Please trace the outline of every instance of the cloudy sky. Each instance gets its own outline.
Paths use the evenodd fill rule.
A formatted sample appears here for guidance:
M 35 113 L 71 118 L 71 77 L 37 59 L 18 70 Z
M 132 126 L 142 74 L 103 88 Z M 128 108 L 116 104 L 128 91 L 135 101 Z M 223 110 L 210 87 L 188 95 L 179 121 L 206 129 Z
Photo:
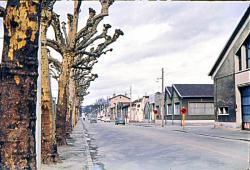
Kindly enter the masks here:
M 135 99 L 146 94 L 149 95 L 161 90 L 161 83 L 156 81 L 161 75 L 161 68 L 165 69 L 165 85 L 170 85 L 174 83 L 212 83 L 212 79 L 207 75 L 226 42 L 229 38 L 244 12 L 248 6 L 248 2 L 165 2 L 131 1 L 127 2 L 123 1 L 116 1 L 110 8 L 110 14 L 102 23 L 108 23 L 112 25 L 111 36 L 116 28 L 122 29 L 125 35 L 121 37 L 111 46 L 114 50 L 112 53 L 102 56 L 94 67 L 93 72 L 98 74 L 99 78 L 92 82 L 89 90 L 90 94 L 85 97 L 84 103 L 85 105 L 93 103 L 96 99 L 113 95 L 113 93 L 118 94 L 122 94 L 129 93 L 130 86 L 132 86 L 132 98 Z M 56 2 L 54 9 L 60 16 L 62 20 L 66 20 L 66 14 L 73 11 L 73 2 Z M 88 9 L 91 6 L 99 12 L 100 6 L 98 2 L 85 2 L 82 4 L 79 28 L 83 27 L 86 21 Z M 53 81 L 53 95 L 56 96 L 57 85 Z M 52 52 L 53 55 L 58 57 L 58 53 Z M 47 35 L 52 36 L 53 32 L 51 31 Z

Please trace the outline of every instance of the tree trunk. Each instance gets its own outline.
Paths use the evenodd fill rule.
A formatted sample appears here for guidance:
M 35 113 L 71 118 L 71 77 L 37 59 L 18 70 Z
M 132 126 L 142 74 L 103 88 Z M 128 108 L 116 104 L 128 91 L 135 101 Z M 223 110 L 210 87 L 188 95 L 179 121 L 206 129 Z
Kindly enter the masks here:
M 69 51 L 65 51 L 64 53 L 62 65 L 62 73 L 60 74 L 59 81 L 59 88 L 58 97 L 56 123 L 56 136 L 57 142 L 59 146 L 68 144 L 66 142 L 66 124 L 67 104 L 67 88 L 69 80 L 70 74 L 70 68 L 69 68 L 71 61 L 71 54 Z
M 80 101 L 78 97 L 75 97 L 75 125 L 77 123 L 79 116 L 79 111 L 81 102 Z
M 59 158 L 57 151 L 57 147 L 55 139 L 55 132 L 53 128 L 53 120 L 54 122 L 53 115 L 52 98 L 51 94 L 50 79 L 49 73 L 48 54 L 46 44 L 46 34 L 49 23 L 51 19 L 51 12 L 43 8 L 42 12 L 41 33 L 41 51 L 42 55 L 41 59 L 42 67 L 42 113 L 42 144 L 41 148 L 42 152 L 42 163 L 47 164 L 54 162 L 57 162 Z
M 74 83 L 73 96 L 72 102 L 73 100 L 72 109 L 72 126 L 75 127 L 76 123 L 75 122 L 77 121 L 76 114 L 76 87 Z
M 73 102 L 74 94 L 75 94 L 74 91 L 75 86 L 74 85 L 74 80 L 71 78 L 69 78 L 69 84 L 67 88 L 68 90 L 68 109 L 66 119 L 67 123 L 67 127 L 66 132 L 68 137 L 71 132 L 72 130 L 72 124 L 73 126 L 72 120 L 73 108 L 74 100 Z M 74 75 L 73 74 L 71 70 L 70 76 Z
M 4 18 L 4 45 L 2 59 L 2 64 L 0 70 L 0 169 L 23 169 L 36 170 L 36 142 L 35 138 L 36 118 L 36 95 L 38 71 L 38 62 L 37 58 L 40 22 L 41 14 L 41 4 L 39 1 L 31 0 L 27 1 L 12 0 L 7 2 L 6 15 Z

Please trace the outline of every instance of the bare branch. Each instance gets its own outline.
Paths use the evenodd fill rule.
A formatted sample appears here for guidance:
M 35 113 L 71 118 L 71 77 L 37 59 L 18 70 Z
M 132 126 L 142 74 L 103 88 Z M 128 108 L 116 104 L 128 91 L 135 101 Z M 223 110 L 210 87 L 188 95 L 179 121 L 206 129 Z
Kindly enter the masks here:
M 96 74 L 91 74 L 93 73 L 90 74 L 86 76 L 85 76 L 77 82 L 77 87 L 86 88 L 88 88 L 90 84 L 90 82 L 96 80 L 94 79 L 98 78 L 98 75 Z
M 61 29 L 59 17 L 61 15 L 57 15 L 57 14 L 53 12 L 52 19 L 52 20 L 51 24 L 54 30 L 56 40 L 60 47 L 61 46 L 62 48 L 66 48 L 65 42 L 65 38 L 64 40 Z
M 98 57 L 96 53 L 88 52 L 84 50 L 80 51 L 79 51 L 74 54 L 79 55 L 86 55 L 91 56 Z
M 59 75 L 51 68 L 49 68 L 50 74 L 52 77 L 53 78 L 58 81 L 57 82 L 59 81 Z
M 76 37 L 76 42 L 80 40 L 78 39 L 85 37 L 87 35 L 91 34 L 92 36 L 90 38 L 97 32 L 97 27 L 101 20 L 103 20 L 104 17 L 109 15 L 108 8 L 113 4 L 114 0 L 100 0 L 102 6 L 101 13 L 97 15 L 96 14 L 95 10 L 94 10 L 91 8 L 89 8 L 89 18 L 88 18 L 86 26 L 79 31 Z
M 73 66 L 72 68 L 76 69 L 85 70 L 91 70 L 92 68 L 92 67 L 78 66 Z
M 68 38 L 69 40 L 67 41 L 71 41 L 73 33 L 74 25 L 73 21 L 74 23 L 73 19 L 74 21 L 74 16 L 71 14 L 67 14 L 68 21 L 67 25 L 68 23 Z
M 50 39 L 47 39 L 46 44 L 48 46 L 52 48 L 62 55 L 63 55 L 63 51 L 62 53 L 63 50 L 59 44 L 57 44 L 59 43 L 55 41 Z
M 73 80 L 77 80 L 80 76 L 83 77 L 91 73 L 91 70 L 82 70 L 74 69 L 74 72 L 72 77 L 70 77 L 75 79 Z
M 104 54 L 103 51 L 107 46 L 114 42 L 122 35 L 124 35 L 124 34 L 120 29 L 116 29 L 114 34 L 112 38 L 111 37 L 107 37 L 107 38 L 104 43 L 99 44 L 97 48 L 94 52 L 98 55 L 101 56 L 99 55 Z
M 114 3 L 114 0 L 100 0 L 100 2 L 102 6 L 101 13 L 94 18 L 95 19 L 103 18 L 104 17 L 109 15 L 109 11 L 108 10 L 110 6 Z
M 45 10 L 52 11 L 53 9 L 53 7 L 56 1 L 57 0 L 43 0 L 42 5 L 42 9 L 47 9 Z
M 83 0 L 79 0 L 75 1 L 74 5 L 75 7 L 74 14 L 77 14 L 75 13 L 79 14 L 80 13 L 80 9 L 82 1 Z
M 84 27 L 77 33 L 76 38 L 76 42 L 81 38 L 85 36 L 88 32 L 89 28 L 93 26 L 93 17 L 95 16 L 96 12 L 94 9 L 90 8 L 89 9 L 89 17 L 87 21 L 86 26 Z
M 103 51 L 108 46 L 114 42 L 122 35 L 124 35 L 124 34 L 120 29 L 116 29 L 114 34 L 113 37 L 107 36 L 106 37 L 105 42 L 102 43 L 98 45 L 96 49 L 91 51 L 92 52 L 88 52 L 84 50 L 78 51 L 77 50 L 76 55 L 86 55 L 91 56 L 97 58 L 101 56 L 102 54 L 106 54 L 108 51 L 112 51 L 112 48 L 105 51 Z M 81 61 L 78 64 L 83 62 Z
M 97 37 L 91 38 L 93 39 L 88 40 L 85 42 L 84 40 L 79 43 L 77 49 L 75 50 L 80 50 L 84 49 L 95 42 L 96 40 L 104 38 L 107 36 L 108 29 L 112 28 L 111 27 L 111 25 L 109 24 L 104 24 L 103 26 L 103 30 L 101 34 L 96 36 Z
M 64 22 L 60 23 L 62 24 L 62 28 L 66 42 L 67 46 L 69 45 L 69 40 L 68 35 L 66 31 L 66 23 Z
M 61 72 L 62 69 L 61 62 L 60 62 L 56 59 L 52 57 L 49 55 L 48 58 L 49 63 L 52 63 L 53 64 L 55 69 L 59 72 Z

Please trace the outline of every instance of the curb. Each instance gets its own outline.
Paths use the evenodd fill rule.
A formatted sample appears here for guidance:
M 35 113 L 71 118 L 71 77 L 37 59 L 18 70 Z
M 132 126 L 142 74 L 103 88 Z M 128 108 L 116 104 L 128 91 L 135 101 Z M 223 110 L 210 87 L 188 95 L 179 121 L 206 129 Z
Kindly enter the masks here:
M 93 161 L 90 154 L 89 145 L 87 141 L 86 137 L 85 133 L 86 135 L 86 129 L 83 121 L 81 118 L 81 121 L 83 126 L 84 140 L 83 138 L 85 146 L 85 151 L 87 158 L 87 170 L 93 170 Z
M 171 130 L 173 131 L 185 133 L 188 133 L 196 135 L 209 137 L 213 138 L 217 138 L 231 140 L 235 140 L 247 142 L 250 142 L 250 139 L 240 138 L 236 138 L 224 136 L 213 135 L 209 134 L 201 133 L 196 133 L 191 131 L 185 130 Z
M 202 133 L 193 132 L 188 130 L 178 129 L 174 129 L 170 131 L 173 131 L 185 133 L 188 133 L 196 135 L 209 137 L 213 138 L 217 138 L 230 140 L 234 140 L 246 142 L 250 142 L 250 139 L 244 138 L 240 138 L 239 136 L 239 138 L 227 136 L 221 136 L 210 134 L 204 133 L 200 132 Z M 131 124 L 133 123 L 129 124 L 133 126 L 146 127 L 159 127 L 159 125 L 158 124 L 142 123 L 135 123 Z M 187 127 L 194 127 L 194 125 L 192 126 L 184 126 Z M 198 125 L 196 126 L 200 126 L 202 125 Z M 210 125 L 211 124 L 207 125 L 210 126 Z

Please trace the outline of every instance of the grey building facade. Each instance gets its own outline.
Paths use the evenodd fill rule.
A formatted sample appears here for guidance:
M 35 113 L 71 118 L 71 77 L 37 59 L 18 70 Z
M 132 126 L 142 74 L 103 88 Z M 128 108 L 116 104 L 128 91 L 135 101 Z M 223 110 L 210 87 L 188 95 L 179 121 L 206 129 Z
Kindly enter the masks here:
M 172 87 L 168 87 L 166 88 L 165 97 L 165 110 L 166 116 L 168 120 L 181 120 L 181 115 L 180 111 L 182 107 L 185 107 L 187 110 L 186 120 L 214 120 L 214 100 L 213 96 L 214 92 L 213 91 L 214 89 L 212 84 L 173 84 Z
M 209 74 L 214 81 L 214 95 L 215 111 L 216 125 L 221 126 L 226 126 L 235 128 L 250 129 L 250 34 L 249 36 L 250 28 L 250 16 L 250 8 L 248 8 L 238 24 L 236 28 L 223 49 L 214 65 L 211 70 Z

